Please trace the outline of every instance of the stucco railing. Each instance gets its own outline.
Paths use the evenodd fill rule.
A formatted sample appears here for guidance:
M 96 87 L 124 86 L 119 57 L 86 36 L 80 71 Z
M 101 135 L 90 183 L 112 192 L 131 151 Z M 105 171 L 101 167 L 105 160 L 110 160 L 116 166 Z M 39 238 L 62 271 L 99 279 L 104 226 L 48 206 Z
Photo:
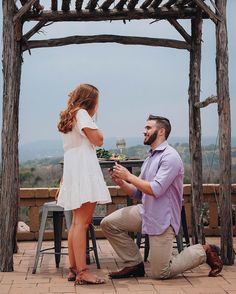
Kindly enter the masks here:
M 29 227 L 29 231 L 18 232 L 18 240 L 37 240 L 40 223 L 41 209 L 42 205 L 46 202 L 53 201 L 57 188 L 22 188 L 20 191 L 20 203 L 21 211 L 20 216 L 24 215 L 24 219 L 19 219 L 19 221 L 24 221 Z M 205 184 L 203 188 L 205 208 L 204 218 L 205 226 L 205 232 L 207 236 L 220 236 L 220 222 L 218 214 L 219 185 L 213 184 Z M 104 214 L 108 214 L 116 210 L 121 206 L 127 205 L 127 197 L 118 187 L 110 186 L 109 188 L 112 198 L 112 203 L 104 205 Z M 190 197 L 191 189 L 190 185 L 184 185 L 184 199 L 187 221 L 190 234 L 191 232 L 191 208 Z M 232 208 L 234 212 L 233 220 L 234 224 L 234 236 L 236 236 L 236 226 L 235 228 L 236 218 L 235 214 L 236 206 L 236 184 L 232 184 Z M 45 233 L 44 238 L 48 240 L 53 239 L 53 232 L 49 224 L 49 228 Z M 98 228 L 96 231 L 98 237 L 102 237 L 102 233 Z M 66 237 L 67 233 L 63 226 L 63 237 Z

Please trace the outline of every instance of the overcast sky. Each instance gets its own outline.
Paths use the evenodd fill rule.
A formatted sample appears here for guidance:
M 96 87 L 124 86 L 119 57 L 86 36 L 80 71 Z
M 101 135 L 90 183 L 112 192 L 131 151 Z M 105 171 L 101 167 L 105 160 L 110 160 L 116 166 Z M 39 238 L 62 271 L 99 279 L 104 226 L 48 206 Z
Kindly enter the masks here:
M 87 45 L 75 45 L 53 48 L 33 49 L 30 54 L 25 51 L 23 58 L 20 106 L 20 144 L 44 139 L 51 140 L 61 139 L 56 127 L 58 120 L 59 112 L 65 108 L 68 97 L 68 93 L 81 83 L 92 83 L 100 89 L 100 106 L 98 116 L 98 126 L 103 130 L 105 137 L 133 137 L 142 136 L 143 126 L 147 117 L 150 113 L 168 117 L 172 123 L 172 136 L 188 136 L 188 94 L 189 72 L 189 53 L 185 50 L 143 46 L 131 46 L 115 44 L 91 44 Z M 73 35 L 112 34 L 181 39 L 175 29 L 166 21 L 161 21 L 150 24 L 151 21 L 135 21 L 124 23 L 120 21 L 115 22 L 79 23 L 57 23 L 43 29 L 43 33 L 34 37 L 34 39 L 51 38 Z M 213 94 L 216 94 L 215 51 L 215 27 L 213 22 L 205 19 L 203 29 L 201 101 Z M 228 21 L 229 55 L 231 113 L 236 112 L 236 94 L 235 75 L 236 63 L 236 36 L 235 32 L 236 22 L 235 14 L 236 8 L 236 1 L 228 0 Z M 217 136 L 218 122 L 217 106 L 213 104 L 201 110 L 203 136 Z M 232 114 L 232 136 L 236 136 L 236 118 Z M 182 25 L 190 32 L 190 21 L 181 21 Z M 2 75 L 1 73 L 0 89 L 2 94 Z M 29 23 L 25 27 L 25 32 L 30 28 Z

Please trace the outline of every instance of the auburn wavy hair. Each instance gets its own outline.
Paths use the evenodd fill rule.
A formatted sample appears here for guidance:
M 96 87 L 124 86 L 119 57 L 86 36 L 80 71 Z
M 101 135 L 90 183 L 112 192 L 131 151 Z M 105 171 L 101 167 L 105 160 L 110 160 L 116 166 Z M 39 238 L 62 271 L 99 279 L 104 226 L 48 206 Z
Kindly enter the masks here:
M 63 133 L 67 133 L 71 131 L 74 126 L 76 122 L 76 114 L 79 109 L 84 109 L 88 111 L 89 113 L 89 111 L 94 109 L 97 103 L 99 92 L 97 88 L 92 85 L 88 84 L 81 84 L 73 90 L 69 95 L 69 97 L 66 109 L 60 113 L 60 120 L 58 124 L 58 130 Z

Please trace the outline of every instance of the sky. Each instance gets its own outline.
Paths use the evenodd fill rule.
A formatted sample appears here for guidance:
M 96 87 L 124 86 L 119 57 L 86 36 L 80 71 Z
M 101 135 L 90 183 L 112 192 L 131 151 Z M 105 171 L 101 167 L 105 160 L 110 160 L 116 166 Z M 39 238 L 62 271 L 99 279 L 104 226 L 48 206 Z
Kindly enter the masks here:
M 61 138 L 57 130 L 57 124 L 60 112 L 66 108 L 68 93 L 81 83 L 89 83 L 95 85 L 100 91 L 100 101 L 97 124 L 103 132 L 105 137 L 137 137 L 142 136 L 144 124 L 149 114 L 161 115 L 169 118 L 172 124 L 172 137 L 187 137 L 189 130 L 188 115 L 189 52 L 185 50 L 180 50 L 169 48 L 112 44 L 88 44 L 84 45 L 74 45 L 52 48 L 46 48 L 32 49 L 31 54 L 24 52 L 23 57 L 20 103 L 20 114 L 19 137 L 20 145 L 40 140 L 57 140 Z M 43 29 L 41 33 L 34 36 L 34 39 L 45 39 L 76 35 L 113 34 L 176 39 L 183 40 L 177 31 L 166 21 L 159 21 L 152 24 L 150 19 L 143 21 L 132 21 L 125 24 L 121 21 L 83 23 L 79 22 L 63 23 L 55 23 Z M 210 20 L 205 20 L 203 26 L 201 100 L 216 94 L 215 50 L 215 24 Z M 229 47 L 229 65 L 231 114 L 236 111 L 236 83 L 234 82 L 236 66 L 236 35 L 234 29 L 236 25 L 235 13 L 236 9 L 236 1 L 228 0 L 227 12 Z M 212 104 L 205 108 L 201 109 L 202 129 L 202 135 L 216 137 L 218 130 L 218 116 L 216 104 Z M 231 115 L 232 131 L 232 136 L 236 136 L 236 117 Z M 190 21 L 179 21 L 184 26 L 190 33 Z M 33 23 L 27 23 L 24 27 L 24 32 L 28 31 Z M 0 90 L 2 94 L 3 81 L 1 72 L 0 79 Z M 42 1 L 47 9 L 49 1 Z

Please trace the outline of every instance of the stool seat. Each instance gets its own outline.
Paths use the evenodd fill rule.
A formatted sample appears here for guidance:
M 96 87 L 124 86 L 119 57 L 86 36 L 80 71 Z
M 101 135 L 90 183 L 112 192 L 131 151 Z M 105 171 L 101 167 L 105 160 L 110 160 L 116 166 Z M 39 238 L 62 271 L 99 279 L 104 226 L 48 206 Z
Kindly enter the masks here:
M 61 255 L 67 255 L 68 253 L 61 252 L 62 246 L 61 247 L 62 231 L 62 221 L 64 216 L 67 230 L 69 230 L 71 225 L 72 215 L 71 211 L 64 211 L 63 207 L 56 204 L 56 200 L 52 202 L 45 203 L 42 207 L 42 215 L 39 233 L 37 246 L 34 264 L 32 274 L 35 274 L 38 266 L 39 257 L 44 254 L 55 254 L 55 259 L 56 267 L 60 267 L 59 266 Z M 41 249 L 42 245 L 43 237 L 49 212 L 53 212 L 53 217 L 54 239 L 54 247 L 43 249 Z M 87 258 L 86 257 L 87 263 L 90 263 L 90 257 L 89 253 L 92 249 L 94 252 L 95 260 L 98 268 L 100 268 L 100 264 L 99 262 L 96 243 L 96 239 L 93 225 L 91 223 L 88 228 L 87 237 L 87 248 L 86 252 Z M 89 246 L 89 234 L 92 240 L 92 247 Z M 53 250 L 55 252 L 47 252 Z

